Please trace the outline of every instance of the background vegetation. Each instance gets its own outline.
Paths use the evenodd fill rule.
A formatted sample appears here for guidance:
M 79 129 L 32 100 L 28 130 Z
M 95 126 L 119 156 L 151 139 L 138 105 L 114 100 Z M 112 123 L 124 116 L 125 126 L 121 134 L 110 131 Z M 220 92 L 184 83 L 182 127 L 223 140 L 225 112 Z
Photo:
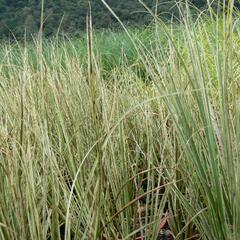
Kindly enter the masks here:
M 23 38 L 26 31 L 27 37 L 37 33 L 40 26 L 41 4 L 42 0 L 0 0 L 0 38 L 8 38 L 13 36 L 13 34 L 18 38 Z M 61 24 L 61 32 L 73 35 L 79 34 L 79 31 L 84 30 L 86 26 L 86 16 L 88 9 L 88 0 L 46 0 L 44 9 L 45 17 L 44 32 L 45 36 L 51 36 L 57 32 L 60 24 Z M 139 25 L 148 24 L 152 19 L 138 0 L 108 0 L 107 2 L 125 24 L 134 25 Z M 91 3 L 94 22 L 94 27 L 97 28 L 119 27 L 116 21 L 100 0 L 92 0 Z M 159 1 L 153 0 L 145 0 L 144 2 L 151 8 L 155 7 L 158 1 L 158 12 L 164 19 L 171 19 L 172 14 L 178 15 L 178 9 L 176 6 L 176 2 L 171 0 L 163 0 Z M 207 0 L 191 0 L 190 3 L 200 8 L 204 8 L 207 4 Z

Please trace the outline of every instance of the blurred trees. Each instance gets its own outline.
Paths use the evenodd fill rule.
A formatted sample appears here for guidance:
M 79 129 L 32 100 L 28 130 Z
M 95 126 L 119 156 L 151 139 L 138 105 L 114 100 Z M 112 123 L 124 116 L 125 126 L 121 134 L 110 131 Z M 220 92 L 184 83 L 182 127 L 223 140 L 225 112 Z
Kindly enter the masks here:
M 0 38 L 7 38 L 13 36 L 13 34 L 18 38 L 22 38 L 25 33 L 29 37 L 37 33 L 40 25 L 41 5 L 41 0 L 0 0 Z M 86 14 L 88 10 L 88 0 L 45 0 L 44 13 L 45 20 L 44 23 L 44 35 L 48 37 L 55 34 L 59 28 L 61 33 L 66 33 L 72 35 L 77 35 L 80 31 L 85 29 L 86 21 Z M 131 25 L 148 24 L 152 19 L 138 0 L 105 0 L 112 7 L 115 12 L 124 23 Z M 97 28 L 118 27 L 118 23 L 102 3 L 101 0 L 91 0 L 92 9 L 92 13 L 94 21 L 94 27 Z M 143 0 L 149 7 L 154 9 L 156 2 L 159 2 L 158 8 L 158 12 L 164 19 L 171 18 L 172 14 L 177 14 L 177 8 L 174 0 Z M 207 0 L 188 0 L 200 8 L 206 5 Z

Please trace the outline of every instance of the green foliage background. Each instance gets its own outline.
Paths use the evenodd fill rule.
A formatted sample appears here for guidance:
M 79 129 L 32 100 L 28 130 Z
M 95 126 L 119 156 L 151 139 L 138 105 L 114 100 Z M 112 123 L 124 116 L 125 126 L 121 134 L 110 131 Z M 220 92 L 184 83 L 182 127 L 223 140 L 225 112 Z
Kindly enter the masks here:
M 41 6 L 41 0 L 0 0 L 0 38 L 8 38 L 14 35 L 17 38 L 22 38 L 26 32 L 27 37 L 37 33 L 40 24 Z M 71 35 L 75 35 L 85 28 L 86 15 L 88 8 L 88 0 L 47 0 L 45 3 L 45 7 L 44 12 L 45 16 L 44 33 L 46 37 L 50 36 L 56 33 L 61 22 L 61 33 L 66 33 Z M 136 0 L 107 0 L 107 2 L 113 9 L 123 22 L 130 25 L 148 24 L 151 20 L 150 16 L 146 12 L 142 5 Z M 94 27 L 98 28 L 119 27 L 116 21 L 112 16 L 100 0 L 91 0 L 92 12 L 94 19 Z M 161 0 L 158 9 L 159 13 L 165 18 L 170 18 L 172 14 L 177 11 L 175 1 L 169 0 Z M 190 1 L 198 7 L 203 8 L 206 4 L 207 0 L 192 0 Z M 154 8 L 156 5 L 156 0 L 145 0 L 144 2 L 150 7 Z

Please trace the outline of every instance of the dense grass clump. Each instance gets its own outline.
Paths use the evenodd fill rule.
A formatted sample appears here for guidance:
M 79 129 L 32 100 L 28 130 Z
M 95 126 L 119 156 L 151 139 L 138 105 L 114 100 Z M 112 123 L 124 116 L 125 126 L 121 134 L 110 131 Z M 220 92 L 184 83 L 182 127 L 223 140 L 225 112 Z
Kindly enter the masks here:
M 123 36 L 116 33 L 92 35 L 90 30 L 85 41 L 55 40 L 44 42 L 40 39 L 31 44 L 1 45 L 0 78 L 0 239 L 9 240 L 46 239 L 151 239 L 156 240 L 165 225 L 174 239 L 206 239 L 211 240 L 240 239 L 240 164 L 239 160 L 240 148 L 240 74 L 240 38 L 239 17 L 233 17 L 231 6 L 225 16 L 206 17 L 202 14 L 194 23 L 188 15 L 177 25 L 165 25 L 158 18 L 154 27 L 141 33 L 129 31 Z

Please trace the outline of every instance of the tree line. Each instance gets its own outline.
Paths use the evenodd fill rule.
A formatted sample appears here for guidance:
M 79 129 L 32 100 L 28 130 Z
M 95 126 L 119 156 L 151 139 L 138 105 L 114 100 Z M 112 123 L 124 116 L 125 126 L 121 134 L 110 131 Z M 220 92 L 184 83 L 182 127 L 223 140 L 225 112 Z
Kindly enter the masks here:
M 37 33 L 40 26 L 41 18 L 42 0 L 0 0 L 0 38 L 7 38 L 12 37 L 21 38 L 25 36 L 29 37 Z M 62 34 L 77 35 L 80 31 L 85 29 L 86 23 L 86 17 L 89 7 L 89 0 L 45 0 L 44 5 L 44 35 L 47 37 L 54 35 L 59 31 Z M 105 0 L 111 7 L 120 19 L 127 25 L 140 25 L 149 24 L 152 19 L 150 15 L 138 0 Z M 95 28 L 117 28 L 118 24 L 116 20 L 100 0 L 91 0 L 92 12 L 93 20 Z M 173 14 L 177 14 L 178 10 L 175 1 L 167 0 L 143 0 L 145 4 L 154 10 L 158 1 L 158 13 L 165 19 L 170 19 Z M 204 8 L 207 4 L 207 0 L 189 0 L 189 2 L 199 8 Z

